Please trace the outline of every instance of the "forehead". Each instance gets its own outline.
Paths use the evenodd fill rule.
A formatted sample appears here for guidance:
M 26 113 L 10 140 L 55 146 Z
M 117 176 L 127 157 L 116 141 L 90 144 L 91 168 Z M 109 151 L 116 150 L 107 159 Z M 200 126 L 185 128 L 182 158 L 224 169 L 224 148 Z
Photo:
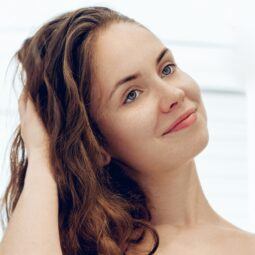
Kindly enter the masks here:
M 152 32 L 136 24 L 120 22 L 112 24 L 104 31 L 100 31 L 94 43 L 93 59 L 94 73 L 93 84 L 94 96 L 98 96 L 102 100 L 109 94 L 115 83 L 117 81 L 125 76 L 142 70 L 143 67 L 146 62 L 154 64 L 156 56 L 157 56 L 164 45 L 162 43 Z
M 95 43 L 94 48 L 94 63 L 96 67 L 96 72 L 99 76 L 106 73 L 104 80 L 109 78 L 114 80 L 120 76 L 118 75 L 126 74 L 137 69 L 144 60 L 150 58 L 155 58 L 159 51 L 163 45 L 159 39 L 150 31 L 136 24 L 121 22 L 123 23 L 115 23 L 111 25 L 107 30 L 100 33 Z M 110 75 L 107 71 L 111 71 Z

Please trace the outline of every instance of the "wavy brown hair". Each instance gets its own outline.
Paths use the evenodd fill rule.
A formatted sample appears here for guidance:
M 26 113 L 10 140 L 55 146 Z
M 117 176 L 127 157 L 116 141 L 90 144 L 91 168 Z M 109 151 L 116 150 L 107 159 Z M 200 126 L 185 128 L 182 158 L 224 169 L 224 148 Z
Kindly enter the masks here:
M 105 166 L 101 148 L 105 148 L 107 142 L 89 112 L 92 81 L 93 75 L 97 73 L 93 68 L 93 45 L 100 32 L 106 29 L 115 22 L 130 22 L 142 26 L 138 22 L 107 7 L 94 6 L 71 11 L 60 15 L 44 24 L 34 35 L 26 39 L 21 47 L 14 55 L 22 66 L 21 73 L 22 81 L 25 91 L 30 94 L 50 137 L 50 155 L 58 190 L 59 212 L 59 230 L 62 250 L 64 255 L 93 255 L 97 254 L 110 255 L 124 254 L 128 245 L 135 246 L 143 241 L 146 233 L 150 233 L 154 241 L 151 249 L 147 254 L 154 254 L 159 244 L 159 236 L 150 222 L 151 216 L 145 194 L 137 182 L 126 174 L 124 163 L 112 157 L 109 164 Z M 2 218 L 2 228 L 6 228 L 11 214 L 14 210 L 23 188 L 28 162 L 19 124 L 14 132 L 11 146 L 10 161 L 11 178 L 3 197 L 2 212 L 4 208 L 7 216 L 6 224 Z

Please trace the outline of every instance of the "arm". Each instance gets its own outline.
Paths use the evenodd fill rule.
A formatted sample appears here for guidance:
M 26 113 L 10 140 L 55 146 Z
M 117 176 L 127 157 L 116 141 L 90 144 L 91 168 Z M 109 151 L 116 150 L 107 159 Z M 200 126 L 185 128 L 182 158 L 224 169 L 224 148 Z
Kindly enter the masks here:
M 59 235 L 58 224 L 58 204 L 57 187 L 50 170 L 50 165 L 48 159 L 38 152 L 36 153 L 32 153 L 29 157 L 28 169 L 26 175 L 24 188 L 22 192 L 16 207 L 11 217 L 0 247 L 0 255 L 19 255 L 23 254 L 30 255 L 60 255 L 62 254 Z
M 54 255 L 62 255 L 60 242 L 58 222 L 58 201 L 57 186 L 52 175 L 53 171 L 49 157 L 49 136 L 31 98 L 30 94 L 23 89 L 18 101 L 21 127 L 21 135 L 26 147 L 28 158 L 28 165 L 23 189 L 14 211 L 11 216 L 0 247 L 0 255 Z

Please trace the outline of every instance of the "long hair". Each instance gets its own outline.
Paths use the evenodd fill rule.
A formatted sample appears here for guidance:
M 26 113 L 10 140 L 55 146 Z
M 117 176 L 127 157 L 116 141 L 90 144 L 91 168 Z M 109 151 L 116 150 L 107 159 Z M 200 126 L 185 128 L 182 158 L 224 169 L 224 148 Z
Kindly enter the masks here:
M 35 34 L 24 41 L 21 48 L 14 55 L 22 66 L 21 73 L 22 81 L 25 91 L 30 94 L 32 99 L 49 135 L 50 141 L 50 156 L 58 191 L 59 212 L 58 213 L 60 238 L 63 255 L 93 255 L 97 254 L 110 255 L 124 254 L 129 244 L 135 246 L 143 241 L 146 233 L 150 233 L 153 238 L 154 242 L 148 254 L 154 254 L 159 244 L 159 237 L 157 231 L 151 226 L 151 216 L 145 194 L 136 181 L 126 175 L 124 163 L 113 158 L 108 165 L 102 166 L 103 158 L 100 148 L 108 144 L 89 112 L 92 81 L 93 75 L 96 71 L 93 67 L 93 43 L 96 37 L 111 24 L 115 22 L 130 22 L 140 25 L 137 21 L 106 7 L 93 6 L 93 7 L 82 8 L 62 14 L 44 24 Z M 19 124 L 14 132 L 10 155 L 10 165 L 11 177 L 3 197 L 2 207 L 7 215 L 6 223 L 2 220 L 3 230 L 7 227 L 10 217 L 16 206 L 23 189 L 28 162 Z

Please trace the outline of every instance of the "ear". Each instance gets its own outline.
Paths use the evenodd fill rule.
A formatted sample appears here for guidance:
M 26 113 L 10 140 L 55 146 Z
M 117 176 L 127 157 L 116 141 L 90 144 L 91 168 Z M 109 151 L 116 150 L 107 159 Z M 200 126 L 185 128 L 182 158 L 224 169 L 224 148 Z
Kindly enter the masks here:
M 105 149 L 101 147 L 101 151 L 103 158 L 103 164 L 104 166 L 109 164 L 111 160 L 111 156 Z

